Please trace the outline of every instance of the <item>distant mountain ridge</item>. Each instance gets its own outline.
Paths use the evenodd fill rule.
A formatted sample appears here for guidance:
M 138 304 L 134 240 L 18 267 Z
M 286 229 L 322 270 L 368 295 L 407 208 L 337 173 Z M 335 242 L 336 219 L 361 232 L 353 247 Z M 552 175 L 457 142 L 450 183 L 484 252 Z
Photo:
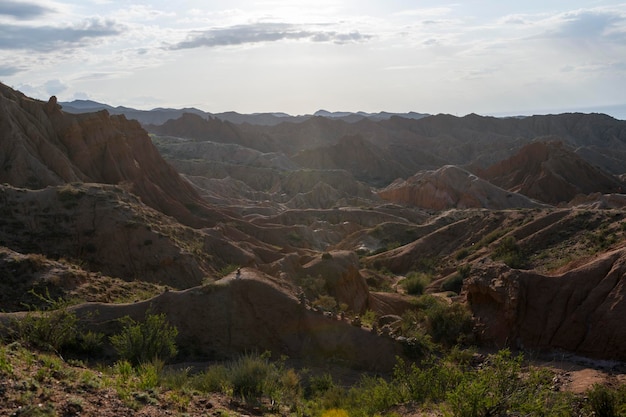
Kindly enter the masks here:
M 65 112 L 76 114 L 92 112 L 106 109 L 110 114 L 123 114 L 129 119 L 134 119 L 143 124 L 152 124 L 157 125 L 162 124 L 171 119 L 177 119 L 186 113 L 195 114 L 205 118 L 212 117 L 235 124 L 245 124 L 265 126 L 273 126 L 285 122 L 301 122 L 314 117 L 324 117 L 343 120 L 350 123 L 366 119 L 377 121 L 386 120 L 395 116 L 413 119 L 418 119 L 429 116 L 428 114 L 412 112 L 402 113 L 380 112 L 376 113 L 358 112 L 331 112 L 324 110 L 319 110 L 313 114 L 299 115 L 292 115 L 281 112 L 243 114 L 233 111 L 217 113 L 211 113 L 195 108 L 184 108 L 180 109 L 168 108 L 155 108 L 151 110 L 140 110 L 123 106 L 116 107 L 90 100 L 73 100 L 72 102 L 59 102 Z

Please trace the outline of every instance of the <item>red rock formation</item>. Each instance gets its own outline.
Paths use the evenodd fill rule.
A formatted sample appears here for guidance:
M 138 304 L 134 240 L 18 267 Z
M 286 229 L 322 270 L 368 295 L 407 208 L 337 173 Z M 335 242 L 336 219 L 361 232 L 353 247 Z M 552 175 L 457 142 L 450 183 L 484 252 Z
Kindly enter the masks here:
M 335 251 L 319 257 L 304 265 L 302 269 L 301 273 L 312 277 L 316 277 L 320 276 L 324 278 L 329 293 L 340 303 L 345 303 L 351 311 L 358 313 L 363 313 L 366 309 L 368 304 L 369 292 L 367 284 L 361 275 L 359 269 L 359 260 L 357 256 L 354 252 L 344 251 Z
M 481 340 L 501 347 L 506 345 L 534 349 L 561 349 L 582 355 L 607 359 L 626 360 L 626 328 L 622 325 L 626 312 L 626 303 L 622 302 L 626 294 L 626 249 L 620 249 L 605 254 L 578 268 L 557 276 L 547 276 L 530 271 L 513 270 L 501 264 L 474 265 L 471 276 L 466 280 L 463 291 L 474 315 L 481 325 Z
M 620 192 L 624 185 L 619 179 L 602 171 L 586 162 L 559 141 L 551 142 L 535 142 L 525 146 L 510 158 L 491 166 L 479 175 L 494 184 L 512 192 L 516 192 L 537 200 L 553 205 L 568 202 L 579 194 L 602 193 L 611 193 Z
M 465 170 L 455 166 L 445 166 L 434 171 L 423 171 L 418 173 L 406 180 L 398 180 L 378 192 L 379 196 L 386 200 L 402 204 L 406 204 L 426 209 L 443 210 L 453 208 L 483 208 L 496 209 L 537 207 L 541 205 L 519 194 L 508 192 L 485 181 Z
M 146 133 L 136 121 L 129 121 L 123 116 L 110 116 L 106 111 L 76 115 L 67 114 L 61 111 L 54 97 L 47 103 L 27 98 L 22 94 L 0 84 L 0 147 L 5 160 L 0 171 L 0 181 L 19 187 L 41 188 L 76 181 L 124 185 L 141 198 L 144 203 L 189 225 L 198 226 L 214 223 L 217 218 L 224 217 L 207 206 L 190 185 L 169 165 L 163 160 Z M 196 209 L 193 214 L 189 208 Z
M 220 358 L 238 355 L 250 351 L 251 347 L 261 352 L 267 350 L 277 355 L 284 354 L 294 359 L 333 361 L 346 365 L 373 370 L 388 371 L 394 366 L 396 356 L 401 354 L 401 346 L 391 339 L 374 334 L 370 331 L 307 309 L 294 295 L 284 288 L 284 284 L 255 270 L 246 268 L 242 272 L 241 279 L 226 278 L 214 284 L 178 292 L 170 291 L 145 302 L 123 305 L 87 304 L 76 307 L 77 314 L 88 321 L 93 329 L 109 334 L 117 331 L 115 319 L 127 315 L 141 321 L 147 309 L 155 313 L 166 313 L 168 320 L 179 329 L 178 343 L 181 348 L 209 356 Z M 0 324 L 3 318 L 0 314 Z

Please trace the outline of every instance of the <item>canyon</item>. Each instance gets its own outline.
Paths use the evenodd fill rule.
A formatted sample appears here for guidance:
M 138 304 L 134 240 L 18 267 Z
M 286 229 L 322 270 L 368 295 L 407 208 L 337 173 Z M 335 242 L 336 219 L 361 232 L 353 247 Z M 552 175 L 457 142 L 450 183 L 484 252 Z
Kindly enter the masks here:
M 558 351 L 603 360 L 626 361 L 626 330 L 619 323 L 625 311 L 626 213 L 626 122 L 605 115 L 575 113 L 514 118 L 438 115 L 333 115 L 324 112 L 308 117 L 271 116 L 238 118 L 191 112 L 135 120 L 133 109 L 90 108 L 82 113 L 51 98 L 45 103 L 0 84 L 0 196 L 3 214 L 0 220 L 1 320 L 5 323 L 24 313 L 24 305 L 36 303 L 33 290 L 76 301 L 72 307 L 89 327 L 112 333 L 111 321 L 122 316 L 142 317 L 146 311 L 165 312 L 181 331 L 178 340 L 188 359 L 225 358 L 254 349 L 266 349 L 298 359 L 336 362 L 361 369 L 388 371 L 406 346 L 405 338 L 379 334 L 350 320 L 374 312 L 381 328 L 390 316 L 399 317 L 416 306 L 401 284 L 414 272 L 429 275 L 424 292 L 465 308 L 472 314 L 474 342 L 483 347 L 507 347 L 543 352 Z M 236 279 L 235 269 L 243 270 L 243 279 Z

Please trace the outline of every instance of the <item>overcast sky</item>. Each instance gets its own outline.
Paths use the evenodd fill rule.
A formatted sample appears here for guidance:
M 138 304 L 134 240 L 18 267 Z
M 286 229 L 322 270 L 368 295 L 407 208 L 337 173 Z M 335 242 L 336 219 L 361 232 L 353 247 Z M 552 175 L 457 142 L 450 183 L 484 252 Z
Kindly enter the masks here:
M 569 111 L 603 111 L 626 120 L 626 2 L 598 0 L 528 0 L 524 1 L 482 0 L 449 2 L 408 0 L 282 1 L 214 0 L 210 1 L 20 0 L 0 0 L 0 81 L 40 100 L 55 94 L 60 101 L 83 99 L 144 109 L 159 107 L 195 107 L 208 111 L 311 113 L 319 109 L 334 111 L 376 111 L 466 114 L 527 114 Z

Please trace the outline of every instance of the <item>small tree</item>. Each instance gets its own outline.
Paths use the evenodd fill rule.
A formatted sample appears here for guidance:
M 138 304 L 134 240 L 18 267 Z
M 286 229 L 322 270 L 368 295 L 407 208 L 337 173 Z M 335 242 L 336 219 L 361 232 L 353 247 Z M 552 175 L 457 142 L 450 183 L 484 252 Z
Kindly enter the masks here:
M 121 333 L 111 336 L 110 340 L 113 346 L 122 359 L 126 360 L 135 365 L 150 362 L 156 359 L 166 360 L 176 355 L 177 351 L 175 340 L 178 334 L 178 329 L 167 322 L 165 314 L 150 314 L 146 311 L 146 317 L 144 322 L 138 322 L 127 316 L 120 319 L 123 325 Z
M 35 348 L 49 351 L 58 352 L 63 349 L 76 343 L 78 335 L 78 320 L 74 312 L 69 310 L 67 302 L 60 298 L 56 300 L 51 297 L 47 289 L 44 295 L 39 294 L 32 290 L 30 291 L 41 303 L 48 305 L 44 311 L 39 311 L 33 306 L 29 306 L 30 310 L 23 319 L 15 322 L 14 326 L 14 330 L 17 334 L 17 338 Z

